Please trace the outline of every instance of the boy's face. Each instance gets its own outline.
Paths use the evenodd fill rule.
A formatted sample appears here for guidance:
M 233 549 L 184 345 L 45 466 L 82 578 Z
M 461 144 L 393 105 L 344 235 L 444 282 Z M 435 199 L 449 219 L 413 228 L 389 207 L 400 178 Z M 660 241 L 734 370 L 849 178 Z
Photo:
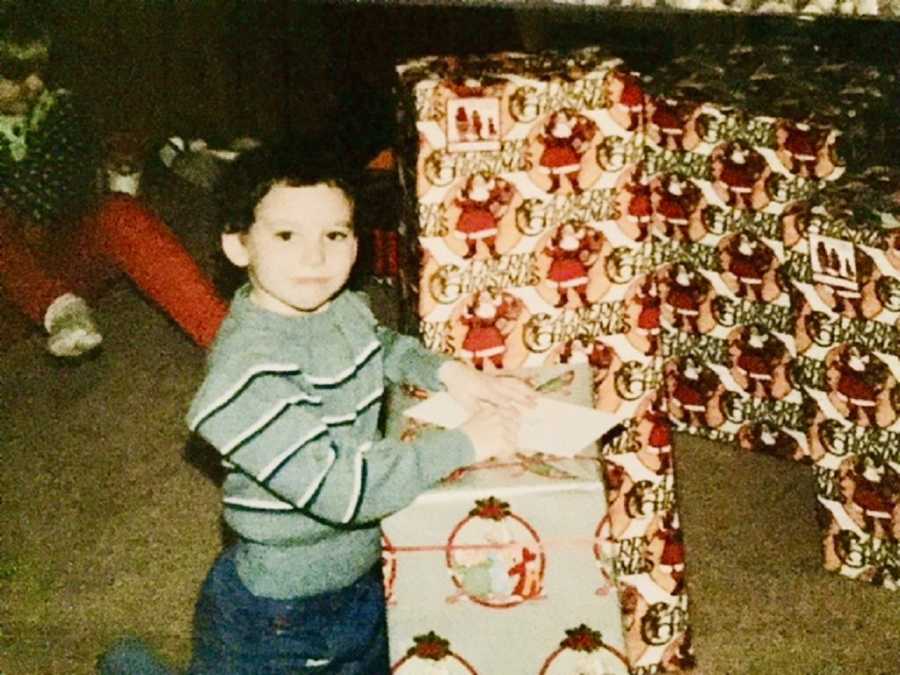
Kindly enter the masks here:
M 357 254 L 357 241 L 352 228 L 353 207 L 342 189 L 324 184 L 302 187 L 274 186 L 256 206 L 254 222 L 248 232 L 222 235 L 222 243 L 225 253 L 234 264 L 247 268 L 252 289 L 251 300 L 260 307 L 283 315 L 296 316 L 322 311 L 347 282 Z

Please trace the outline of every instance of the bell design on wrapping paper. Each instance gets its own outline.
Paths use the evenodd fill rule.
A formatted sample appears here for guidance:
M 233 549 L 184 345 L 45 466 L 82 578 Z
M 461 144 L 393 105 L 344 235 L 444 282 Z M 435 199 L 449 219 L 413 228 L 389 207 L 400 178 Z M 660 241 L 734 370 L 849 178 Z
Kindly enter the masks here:
M 546 559 L 539 536 L 532 526 L 523 519 L 510 511 L 509 504 L 493 497 L 477 500 L 467 517 L 454 528 L 447 542 L 446 561 L 458 593 L 447 600 L 452 603 L 463 597 L 483 606 L 502 609 L 510 608 L 527 601 L 542 598 Z
M 479 675 L 472 665 L 451 650 L 449 641 L 436 634 L 433 630 L 428 633 L 419 635 L 413 638 L 414 645 L 408 649 L 404 657 L 392 666 L 391 673 L 397 675 Z
M 566 630 L 566 637 L 560 642 L 559 647 L 546 659 L 538 675 L 624 675 L 629 672 L 627 659 L 618 649 L 604 642 L 601 632 L 595 630 L 584 624 Z

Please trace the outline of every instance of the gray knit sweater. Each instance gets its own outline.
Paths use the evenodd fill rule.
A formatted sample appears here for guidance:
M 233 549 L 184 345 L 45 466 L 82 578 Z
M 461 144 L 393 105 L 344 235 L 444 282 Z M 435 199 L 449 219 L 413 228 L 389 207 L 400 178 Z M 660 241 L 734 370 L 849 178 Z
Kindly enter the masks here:
M 312 595 L 350 585 L 380 559 L 381 548 L 378 520 L 403 507 L 445 475 L 475 460 L 469 439 L 459 431 L 428 431 L 410 444 L 380 438 L 378 425 L 385 380 L 438 390 L 437 370 L 445 358 L 426 350 L 418 341 L 380 326 L 364 302 L 350 291 L 338 295 L 324 312 L 298 317 L 285 317 L 256 307 L 250 300 L 247 285 L 237 293 L 209 355 L 207 375 L 188 412 L 188 425 L 218 449 L 229 472 L 224 485 L 224 519 L 241 536 L 236 559 L 239 576 L 257 596 L 284 598 Z

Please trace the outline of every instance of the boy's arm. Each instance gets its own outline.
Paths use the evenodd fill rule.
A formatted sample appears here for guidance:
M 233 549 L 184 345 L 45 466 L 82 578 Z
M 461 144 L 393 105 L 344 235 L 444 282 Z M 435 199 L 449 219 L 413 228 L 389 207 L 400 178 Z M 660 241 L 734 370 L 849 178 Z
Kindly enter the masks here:
M 230 465 L 262 486 L 281 502 L 331 523 L 349 525 L 376 520 L 404 507 L 423 491 L 454 470 L 473 462 L 475 453 L 469 438 L 461 431 L 429 431 L 411 444 L 387 439 L 354 447 L 340 444 L 332 435 L 327 422 L 316 411 L 319 402 L 315 396 L 303 391 L 289 378 L 286 370 L 256 373 L 220 389 L 214 396 L 202 390 L 188 420 L 189 427 L 210 442 Z
M 443 388 L 438 372 L 441 366 L 453 358 L 429 350 L 417 339 L 397 332 L 384 326 L 377 326 L 376 334 L 383 348 L 385 377 L 392 382 L 412 385 L 435 391 Z

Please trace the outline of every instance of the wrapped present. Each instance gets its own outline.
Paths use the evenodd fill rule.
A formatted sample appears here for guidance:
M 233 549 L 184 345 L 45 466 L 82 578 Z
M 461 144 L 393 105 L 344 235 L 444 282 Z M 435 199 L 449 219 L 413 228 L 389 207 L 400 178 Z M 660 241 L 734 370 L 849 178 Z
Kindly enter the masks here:
M 810 431 L 810 442 L 815 448 L 819 457 L 815 466 L 817 495 L 823 528 L 824 560 L 826 569 L 893 590 L 900 589 L 900 473 L 900 433 L 851 425 L 820 414 Z
M 694 665 L 685 581 L 685 559 L 683 538 L 678 518 L 674 480 L 672 426 L 667 412 L 664 391 L 660 388 L 644 400 L 633 419 L 623 426 L 619 434 L 602 445 L 609 512 L 602 525 L 602 538 L 607 542 L 620 595 L 625 627 L 625 639 L 632 673 L 638 675 L 687 670 Z
M 470 360 L 477 369 L 501 370 L 588 363 L 593 371 L 595 406 L 619 419 L 606 440 L 638 438 L 646 430 L 641 420 L 653 414 L 651 401 L 662 379 L 659 353 L 660 303 L 655 272 L 659 255 L 650 235 L 651 194 L 643 177 L 645 97 L 635 75 L 598 49 L 562 53 L 512 54 L 456 58 L 427 57 L 401 66 L 401 173 L 405 187 L 406 287 L 424 341 L 430 348 Z M 634 601 L 622 608 L 629 627 L 625 651 L 636 672 L 649 673 L 689 666 L 692 659 L 683 586 L 683 561 L 674 566 L 654 563 L 658 541 L 681 539 L 673 498 L 665 498 L 669 511 L 664 524 L 641 517 L 629 528 L 629 512 L 604 522 L 612 552 L 624 550 L 615 533 L 637 533 L 626 545 L 632 560 L 646 560 L 624 588 Z M 674 480 L 668 450 L 654 445 L 643 457 L 655 457 L 656 482 L 671 493 Z M 668 560 L 678 548 L 667 547 Z
M 604 525 L 607 506 L 596 446 L 592 445 L 574 457 L 556 457 L 548 454 L 525 456 L 509 462 L 490 461 L 464 468 L 382 523 L 391 656 L 394 673 L 481 673 L 532 672 L 550 675 L 575 672 L 619 674 L 629 673 L 618 592 L 615 588 Z M 591 404 L 591 378 L 587 368 L 562 368 L 526 373 L 548 397 Z M 422 429 L 421 424 L 399 413 L 423 393 L 396 391 L 391 396 L 388 433 L 400 438 L 411 438 Z
M 854 425 L 892 430 L 900 430 L 900 333 L 896 327 L 900 311 L 900 218 L 900 173 L 893 172 L 894 180 L 882 170 L 853 177 L 846 185 L 833 186 L 816 196 L 815 201 L 798 203 L 785 218 L 785 241 L 789 248 L 789 278 L 795 293 L 795 339 L 798 350 L 797 380 L 815 400 L 823 416 Z
M 843 58 L 837 51 L 825 49 L 807 35 L 796 33 L 791 37 L 768 43 L 698 43 L 692 50 L 642 74 L 642 82 L 654 98 L 706 102 L 719 106 L 737 107 L 751 115 L 766 116 L 840 130 L 833 149 L 840 163 L 856 170 L 893 161 L 892 150 L 900 139 L 900 125 L 892 107 L 900 92 L 900 72 L 890 58 L 882 59 L 880 65 L 862 63 Z M 797 149 L 809 144 L 798 135 L 794 144 Z
M 616 197 L 623 174 L 640 158 L 642 95 L 632 75 L 620 69 L 620 61 L 592 48 L 563 54 L 504 54 L 466 58 L 432 57 L 408 63 L 399 68 L 405 142 L 400 155 L 406 190 L 406 227 L 411 249 L 407 278 L 417 300 L 409 305 L 421 323 L 421 333 L 429 346 L 469 359 L 479 368 L 535 367 L 559 358 L 559 352 L 578 347 L 573 339 L 591 351 L 595 337 L 625 333 L 624 302 L 630 288 L 609 277 L 604 263 L 610 251 L 630 234 L 619 230 Z M 624 341 L 617 357 L 624 362 L 640 355 Z
M 892 589 L 900 588 L 900 549 L 897 544 L 900 527 L 900 338 L 897 322 L 900 293 L 900 266 L 897 254 L 900 237 L 900 173 L 882 166 L 854 175 L 822 192 L 814 201 L 797 203 L 785 218 L 785 242 L 790 248 L 790 279 L 795 289 L 797 358 L 793 377 L 815 403 L 814 418 L 808 428 L 808 447 L 815 463 L 817 495 L 823 517 L 825 568 Z

